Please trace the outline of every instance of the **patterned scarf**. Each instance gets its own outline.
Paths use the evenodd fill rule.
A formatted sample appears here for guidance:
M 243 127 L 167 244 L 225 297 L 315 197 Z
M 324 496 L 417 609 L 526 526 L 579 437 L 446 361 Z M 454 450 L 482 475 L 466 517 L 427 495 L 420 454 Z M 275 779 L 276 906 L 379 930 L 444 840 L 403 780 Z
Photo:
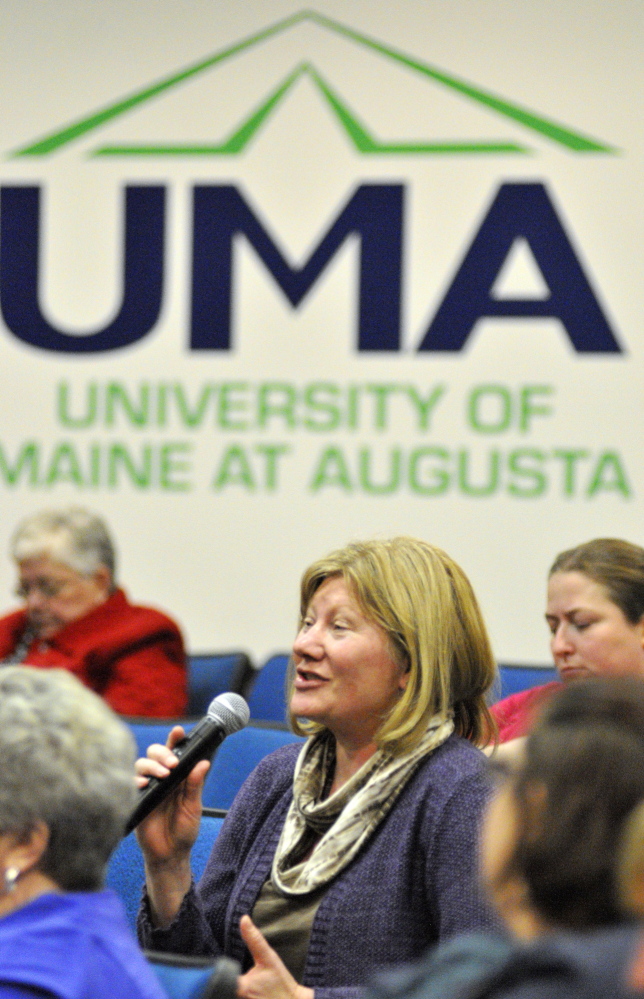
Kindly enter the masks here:
M 0 660 L 0 666 L 18 664 L 22 664 L 34 639 L 35 635 L 34 630 L 27 624 L 14 650 L 7 655 L 4 659 Z
M 326 884 L 351 861 L 390 810 L 409 779 L 427 756 L 447 739 L 454 729 L 453 719 L 434 715 L 419 745 L 405 755 L 395 756 L 382 750 L 376 751 L 357 773 L 330 797 L 323 798 L 333 776 L 335 756 L 335 740 L 328 730 L 311 738 L 304 745 L 297 762 L 294 777 L 293 797 L 274 859 L 271 876 L 274 885 L 287 895 L 304 895 Z M 296 861 L 306 854 L 306 845 L 319 837 L 310 855 L 301 864 Z

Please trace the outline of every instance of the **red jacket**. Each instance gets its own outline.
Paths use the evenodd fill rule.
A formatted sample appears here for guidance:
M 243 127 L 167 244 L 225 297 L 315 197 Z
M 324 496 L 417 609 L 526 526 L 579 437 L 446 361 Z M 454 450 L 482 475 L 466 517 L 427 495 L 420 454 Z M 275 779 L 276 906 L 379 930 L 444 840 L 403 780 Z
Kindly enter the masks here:
M 533 721 L 541 708 L 552 695 L 564 685 L 556 680 L 548 683 L 519 692 L 498 702 L 491 707 L 491 711 L 496 721 L 498 728 L 498 740 L 500 744 L 528 734 Z
M 66 625 L 45 641 L 36 640 L 31 645 L 24 659 L 25 664 L 45 668 L 65 668 L 72 672 L 87 686 L 103 697 L 116 712 L 132 716 L 179 717 L 185 712 L 187 701 L 186 659 L 182 636 L 177 626 L 170 618 L 154 609 L 131 605 L 122 589 L 117 589 L 107 600 L 84 616 Z M 26 625 L 26 612 L 21 610 L 0 618 L 0 660 L 14 651 Z

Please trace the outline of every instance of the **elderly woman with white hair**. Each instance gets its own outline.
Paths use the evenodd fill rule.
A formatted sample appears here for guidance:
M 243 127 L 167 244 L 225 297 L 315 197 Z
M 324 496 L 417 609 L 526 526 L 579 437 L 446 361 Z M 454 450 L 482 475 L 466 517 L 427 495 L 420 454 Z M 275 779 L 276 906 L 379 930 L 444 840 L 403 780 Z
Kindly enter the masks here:
M 115 551 L 106 526 L 98 516 L 81 508 L 42 511 L 24 519 L 12 538 L 11 553 L 19 573 L 17 592 L 25 607 L 0 619 L 0 662 L 23 663 L 43 668 L 62 667 L 75 674 L 84 684 L 102 696 L 115 711 L 129 716 L 179 717 L 186 709 L 187 685 L 183 639 L 175 622 L 155 609 L 130 604 L 123 590 L 115 584 Z
M 163 999 L 162 993 L 131 932 L 120 899 L 102 886 L 109 857 L 120 839 L 136 798 L 132 775 L 135 751 L 132 734 L 101 699 L 64 670 L 43 671 L 21 665 L 0 669 L 0 940 L 0 998 L 55 997 L 74 999 Z

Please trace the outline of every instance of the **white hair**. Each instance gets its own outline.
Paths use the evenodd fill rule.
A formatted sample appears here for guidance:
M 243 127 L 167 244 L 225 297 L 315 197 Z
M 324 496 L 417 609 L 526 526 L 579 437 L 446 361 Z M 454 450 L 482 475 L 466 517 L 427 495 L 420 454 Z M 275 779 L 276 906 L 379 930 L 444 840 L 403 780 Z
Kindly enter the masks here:
M 65 891 L 93 891 L 102 886 L 109 857 L 124 832 L 125 825 L 137 800 L 134 779 L 135 742 L 129 729 L 102 700 L 66 670 L 7 665 L 0 672 L 0 832 L 26 835 L 40 821 L 49 829 L 49 842 L 38 867 Z
M 107 528 L 102 519 L 84 508 L 72 507 L 61 510 L 44 510 L 30 516 L 20 523 L 13 536 L 11 544 L 11 556 L 18 562 L 45 556 L 68 567 L 85 576 L 90 576 L 101 566 L 107 567 L 113 583 L 115 572 L 115 550 Z

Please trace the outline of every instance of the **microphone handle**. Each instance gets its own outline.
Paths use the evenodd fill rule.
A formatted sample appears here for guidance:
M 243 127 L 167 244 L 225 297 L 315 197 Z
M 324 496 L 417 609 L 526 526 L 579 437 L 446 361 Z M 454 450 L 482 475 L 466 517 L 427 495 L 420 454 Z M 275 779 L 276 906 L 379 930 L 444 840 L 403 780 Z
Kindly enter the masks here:
M 151 777 L 148 784 L 140 790 L 140 799 L 127 824 L 124 835 L 128 834 L 161 803 L 175 787 L 185 779 L 196 763 L 203 759 L 210 759 L 227 734 L 220 722 L 205 716 L 188 735 L 173 747 L 172 752 L 179 758 L 179 762 L 166 777 L 161 778 Z

